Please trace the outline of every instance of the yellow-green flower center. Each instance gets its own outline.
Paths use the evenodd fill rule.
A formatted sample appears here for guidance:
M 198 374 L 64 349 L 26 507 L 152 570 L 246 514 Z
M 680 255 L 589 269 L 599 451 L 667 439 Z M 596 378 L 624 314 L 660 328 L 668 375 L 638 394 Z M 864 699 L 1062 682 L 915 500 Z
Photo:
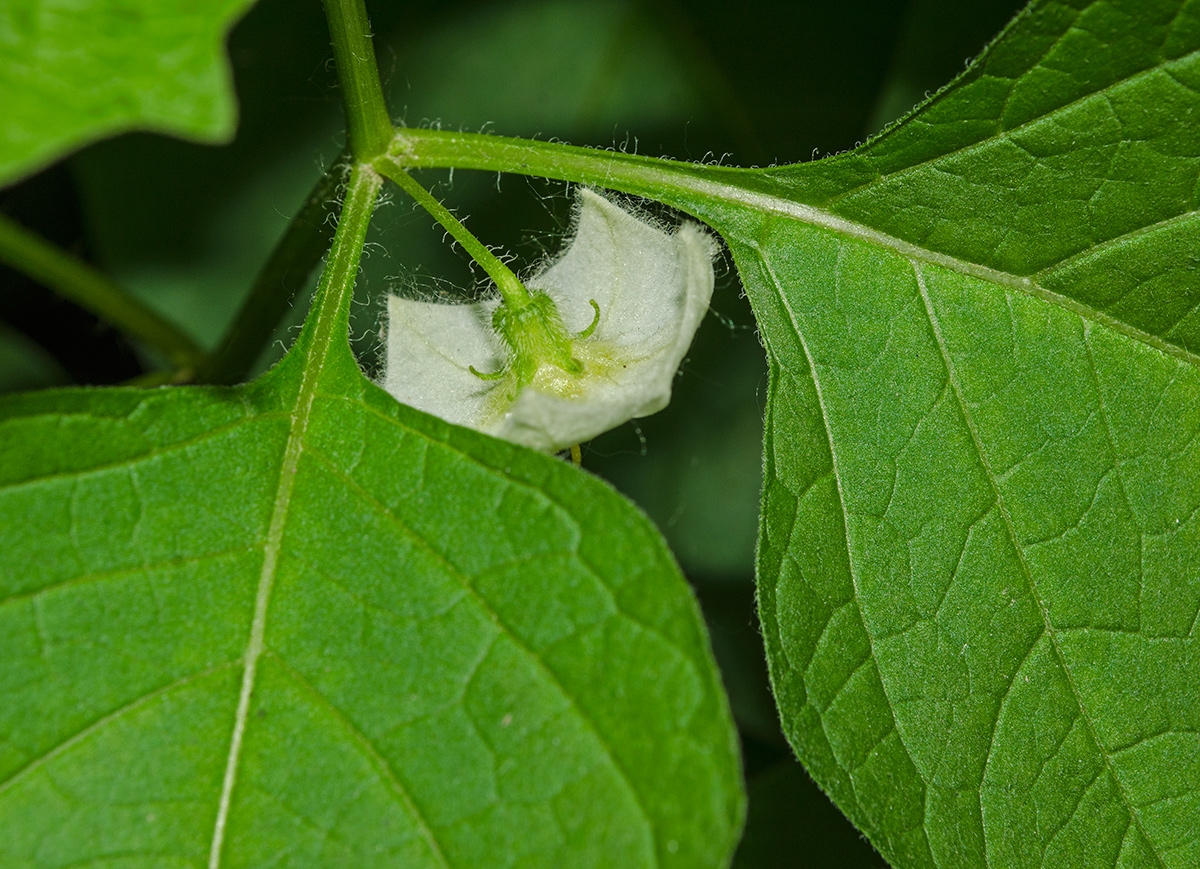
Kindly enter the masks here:
M 525 304 L 513 305 L 506 301 L 495 310 L 492 320 L 493 327 L 502 340 L 508 352 L 509 358 L 503 370 L 488 374 L 472 371 L 483 380 L 505 379 L 510 399 L 531 383 L 546 366 L 553 366 L 572 378 L 584 374 L 585 365 L 574 353 L 575 343 L 590 336 L 598 322 L 600 313 L 597 303 L 590 301 L 595 313 L 592 323 L 580 333 L 567 332 L 554 301 L 543 292 L 536 291 L 530 294 Z

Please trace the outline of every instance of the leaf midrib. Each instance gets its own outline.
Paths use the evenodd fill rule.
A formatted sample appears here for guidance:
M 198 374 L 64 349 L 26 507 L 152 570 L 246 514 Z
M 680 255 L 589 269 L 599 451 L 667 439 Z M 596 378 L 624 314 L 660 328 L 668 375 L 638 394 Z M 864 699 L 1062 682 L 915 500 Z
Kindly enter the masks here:
M 251 628 L 243 658 L 243 674 L 210 847 L 208 869 L 219 869 L 226 829 L 255 682 L 258 661 L 263 653 L 267 612 L 278 566 L 278 560 L 299 466 L 318 391 L 327 370 L 338 361 L 354 363 L 345 336 L 350 301 L 367 228 L 382 179 L 362 163 L 352 167 L 334 240 L 318 290 L 318 295 L 303 331 L 291 353 L 298 353 L 301 374 L 280 469 L 257 588 Z M 311 339 L 305 342 L 306 331 Z
M 761 212 L 789 218 L 891 251 L 910 261 L 940 266 L 957 273 L 977 278 L 1015 290 L 1066 310 L 1084 319 L 1105 327 L 1194 367 L 1200 370 L 1200 356 L 1077 300 L 1049 290 L 1030 278 L 1005 272 L 925 248 L 815 207 L 797 203 L 781 197 L 758 193 L 730 185 L 713 185 L 725 188 L 719 198 L 755 209 Z
M 317 361 L 307 360 L 302 369 L 302 377 L 295 410 L 291 413 L 290 425 L 264 548 L 263 560 L 255 596 L 255 605 L 250 632 L 243 658 L 243 675 L 209 853 L 208 869 L 219 869 L 224 838 L 256 676 L 258 661 L 263 651 L 267 611 L 274 583 L 282 540 L 305 438 L 312 413 L 318 385 L 325 361 L 325 353 Z

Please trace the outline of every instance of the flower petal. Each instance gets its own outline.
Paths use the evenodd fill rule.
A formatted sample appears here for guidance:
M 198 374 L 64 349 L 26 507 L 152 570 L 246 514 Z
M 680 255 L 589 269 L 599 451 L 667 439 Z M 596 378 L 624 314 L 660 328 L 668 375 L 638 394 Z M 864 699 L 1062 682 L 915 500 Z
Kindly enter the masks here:
M 636 217 L 598 193 L 582 189 L 575 237 L 559 261 L 528 281 L 529 287 L 546 291 L 557 304 L 568 330 L 581 331 L 594 315 L 589 300 L 594 299 L 600 307 L 600 319 L 594 334 L 578 347 L 599 346 L 610 358 L 607 364 L 585 358 L 585 384 L 579 397 L 567 399 L 526 388 L 493 434 L 541 450 L 556 451 L 581 443 L 630 419 L 651 415 L 668 405 L 675 376 L 712 297 L 715 243 L 701 228 L 688 222 L 672 234 Z
M 542 289 L 555 300 L 567 329 L 578 332 L 590 324 L 594 313 L 588 300 L 595 300 L 601 309 L 595 338 L 622 344 L 649 346 L 668 344 L 676 333 L 689 293 L 680 291 L 687 280 L 708 277 L 708 288 L 696 316 L 701 317 L 710 299 L 713 249 L 711 239 L 691 223 L 672 234 L 634 215 L 592 190 L 582 188 L 579 193 L 578 215 L 574 238 L 559 260 L 527 281 L 531 289 Z
M 584 366 L 583 373 L 575 377 L 549 365 L 507 405 L 501 381 L 483 381 L 468 369 L 492 372 L 502 367 L 506 350 L 489 325 L 495 303 L 442 305 L 392 298 L 389 302 L 389 326 L 385 388 L 403 402 L 457 424 L 466 425 L 539 450 L 558 451 L 587 440 L 630 419 L 656 413 L 668 404 L 674 377 L 708 305 L 713 290 L 715 243 L 702 228 L 688 222 L 672 233 L 630 213 L 596 192 L 580 189 L 576 234 L 561 257 L 527 282 L 530 289 L 543 291 L 554 301 L 568 331 L 583 332 L 594 318 L 593 299 L 601 311 L 595 331 L 572 344 L 572 352 Z
M 490 311 L 481 303 L 455 305 L 409 300 L 394 295 L 388 298 L 388 326 L 384 388 L 399 401 L 455 424 L 478 428 L 493 383 L 481 379 L 469 371 L 471 365 L 484 372 L 497 371 L 504 363 L 502 346 L 490 327 Z

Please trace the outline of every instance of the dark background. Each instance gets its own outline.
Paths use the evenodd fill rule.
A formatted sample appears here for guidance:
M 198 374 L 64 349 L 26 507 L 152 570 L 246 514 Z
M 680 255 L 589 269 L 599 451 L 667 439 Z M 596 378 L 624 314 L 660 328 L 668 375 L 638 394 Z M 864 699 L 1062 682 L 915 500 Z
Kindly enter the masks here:
M 1017 12 L 1016 0 L 809 0 L 785 2 L 706 0 L 528 0 L 388 3 L 367 1 L 391 112 L 407 124 L 545 138 L 675 158 L 751 166 L 796 162 L 853 148 L 953 78 Z M 262 0 L 233 31 L 228 42 L 242 111 L 237 140 L 226 148 L 203 147 L 142 133 L 100 143 L 0 194 L 0 210 L 92 262 L 210 346 L 217 342 L 264 259 L 322 170 L 341 150 L 343 125 L 325 25 L 317 0 Z M 717 291 L 667 410 L 584 444 L 584 464 L 637 501 L 662 529 L 701 599 L 743 740 L 751 810 L 736 866 L 869 867 L 883 862 L 808 779 L 780 735 L 753 613 L 753 565 L 761 474 L 761 425 L 767 370 L 748 307 L 727 257 L 718 267 Z M 0 392 L 67 384 L 119 384 L 161 363 L 89 314 L 0 267 Z M 387 292 L 469 292 L 479 277 L 425 216 L 396 193 L 374 220 L 351 333 L 367 373 L 377 367 L 380 311 Z M 566 185 L 487 173 L 426 172 L 420 176 L 485 242 L 513 254 L 518 270 L 534 265 L 561 241 L 572 201 Z M 308 305 L 304 296 L 259 362 L 260 371 L 280 356 Z

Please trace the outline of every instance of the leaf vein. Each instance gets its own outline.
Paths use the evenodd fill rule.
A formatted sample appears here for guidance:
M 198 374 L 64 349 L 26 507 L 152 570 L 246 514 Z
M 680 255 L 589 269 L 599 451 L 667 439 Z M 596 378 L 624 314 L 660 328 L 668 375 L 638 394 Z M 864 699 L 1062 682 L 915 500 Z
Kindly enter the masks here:
M 234 548 L 181 557 L 176 556 L 159 561 L 102 571 L 95 571 L 74 576 L 45 585 L 32 590 L 0 597 L 0 610 L 11 604 L 37 599 L 43 595 L 74 586 L 81 586 L 100 581 L 127 576 L 133 576 L 146 572 L 198 563 L 231 555 L 252 552 L 256 547 L 240 546 Z
M 280 655 L 269 651 L 264 654 L 276 661 L 284 672 L 304 691 L 325 707 L 339 724 L 360 747 L 395 791 L 416 821 L 419 829 L 441 865 L 449 869 L 450 865 L 425 815 L 406 785 L 401 781 L 399 772 L 375 747 L 364 733 L 331 701 Z
M 873 178 L 825 200 L 824 207 L 830 207 L 837 202 L 870 190 L 883 182 L 905 177 L 928 168 L 931 163 L 953 157 L 968 155 L 992 144 L 1000 138 L 1013 136 L 1040 123 L 1053 121 L 1057 115 L 1067 112 L 1102 94 L 1107 97 L 1111 92 L 1157 74 L 1170 64 L 1181 62 L 1200 53 L 1200 49 L 1136 71 L 1108 84 L 1101 90 L 1091 90 L 1046 112 L 1014 126 L 1002 128 L 999 134 L 972 142 L 966 145 L 944 151 L 935 158 L 884 174 L 878 174 Z M 871 151 L 887 137 L 882 135 L 859 153 L 869 158 Z M 1007 78 L 986 73 L 990 78 Z M 1059 43 L 1048 46 L 1048 51 Z
M 928 291 L 920 264 L 914 261 L 912 265 L 931 330 L 953 389 L 965 425 L 993 492 L 1005 529 L 1033 598 L 1042 617 L 1045 632 L 1058 665 L 1070 690 L 1090 739 L 1102 761 L 1103 767 L 1111 776 L 1124 804 L 1147 841 L 1151 841 L 1144 828 L 1132 801 L 1112 766 L 1112 759 L 1103 746 L 1088 715 L 1081 694 L 1060 647 L 1047 607 L 1039 591 L 1011 518 L 1005 505 L 999 483 L 994 474 L 980 435 L 962 391 Z M 1165 869 L 1162 856 L 1155 850 L 1156 861 Z
M 633 785 L 631 776 L 593 720 L 583 709 L 555 672 L 540 655 L 534 651 L 473 586 L 469 577 L 461 571 L 414 529 L 406 524 L 372 494 L 355 481 L 344 476 L 336 466 L 329 465 L 328 459 L 311 450 L 309 455 L 318 458 L 364 501 L 421 547 L 442 566 L 446 573 L 456 579 L 482 612 L 532 661 L 575 712 L 581 722 L 592 734 L 598 745 L 621 780 L 642 817 L 651 840 L 655 839 L 651 817 L 638 791 Z M 632 617 L 621 611 L 623 616 L 635 621 Z
M 235 666 L 238 661 L 231 661 L 222 663 L 202 671 L 193 673 L 156 688 L 129 701 L 122 706 L 97 719 L 67 739 L 31 760 L 24 766 L 16 770 L 6 779 L 0 783 L 0 795 L 5 792 L 33 773 L 87 738 L 139 708 L 175 689 Z
M 50 473 L 4 484 L 0 489 L 0 498 L 6 491 L 17 491 L 27 488 L 35 489 L 41 485 L 64 480 L 74 481 L 111 470 L 134 467 L 149 460 L 202 444 L 206 441 L 262 420 L 284 416 L 277 413 L 264 413 L 244 418 L 205 431 L 192 437 L 148 449 L 144 452 L 117 460 L 62 472 Z

